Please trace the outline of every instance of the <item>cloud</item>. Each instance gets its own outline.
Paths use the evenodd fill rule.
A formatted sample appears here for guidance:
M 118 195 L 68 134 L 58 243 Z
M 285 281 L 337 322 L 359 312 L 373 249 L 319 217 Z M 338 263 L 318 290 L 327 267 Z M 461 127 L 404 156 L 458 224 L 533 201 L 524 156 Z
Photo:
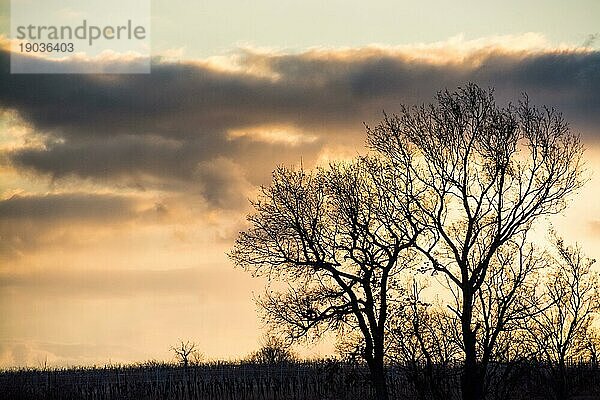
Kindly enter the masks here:
M 140 207 L 139 200 L 132 196 L 125 196 L 106 194 L 76 193 L 16 196 L 0 201 L 0 259 L 6 258 L 11 259 L 33 249 L 54 244 L 67 245 L 84 239 L 88 236 L 134 220 L 144 211 Z
M 364 142 L 362 122 L 375 123 L 384 109 L 389 112 L 397 110 L 400 104 L 429 101 L 436 91 L 474 81 L 485 86 L 494 86 L 501 101 L 516 100 L 522 91 L 527 91 L 534 102 L 558 107 L 576 127 L 594 127 L 600 122 L 600 52 L 582 49 L 548 49 L 537 37 L 513 38 L 509 46 L 502 46 L 498 40 L 465 43 L 457 39 L 454 44 L 399 48 L 321 49 L 292 54 L 244 50 L 232 57 L 233 69 L 211 61 L 166 62 L 156 60 L 150 75 L 8 75 L 8 53 L 0 53 L 0 67 L 5 78 L 0 81 L 0 106 L 17 112 L 33 130 L 35 138 L 43 146 L 23 146 L 4 151 L 3 157 L 17 170 L 27 170 L 56 179 L 72 177 L 100 182 L 107 185 L 123 184 L 200 196 L 214 209 L 237 207 L 242 204 L 247 185 L 264 183 L 276 163 L 297 163 L 301 156 L 308 165 L 327 148 L 341 143 L 361 149 Z
M 22 74 L 33 74 L 41 72 L 56 74 L 77 74 L 81 73 L 94 74 L 98 74 L 102 73 L 111 74 L 148 73 L 150 70 L 150 57 L 137 52 L 131 52 L 119 53 L 109 50 L 104 50 L 100 54 L 90 57 L 86 55 L 77 53 L 73 55 L 59 58 L 48 58 L 41 55 L 24 55 L 15 52 L 12 57 L 13 69 Z
M 588 224 L 587 229 L 589 233 L 594 236 L 600 236 L 600 220 L 596 219 L 594 220 L 588 221 Z
M 184 295 L 197 296 L 207 292 L 215 294 L 215 286 L 223 279 L 216 276 L 214 272 L 204 272 L 198 268 L 163 270 L 117 270 L 108 268 L 103 270 L 95 269 L 55 269 L 50 273 L 45 273 L 38 271 L 17 271 L 0 273 L 0 292 L 15 290 L 22 294 L 33 294 L 37 297 L 41 296 L 94 297 L 125 297 L 149 295 L 178 296 Z
M 0 340 L 0 367 L 34 367 L 41 368 L 54 366 L 77 365 L 96 365 L 100 357 L 103 362 L 120 362 L 131 359 L 143 359 L 144 354 L 131 347 L 119 345 L 113 345 L 89 343 L 59 343 L 28 340 Z
M 589 34 L 582 45 L 582 47 L 589 48 L 587 47 L 592 47 L 600 35 L 600 34 L 596 33 L 592 34 Z
M 229 159 L 223 158 L 216 158 L 218 159 L 203 162 L 198 165 L 197 172 L 200 181 L 203 185 L 202 192 L 208 202 L 222 209 L 243 209 L 245 204 L 247 196 L 240 196 L 240 194 L 247 195 L 253 187 L 243 178 L 244 174 L 240 167 Z
M 58 194 L 14 196 L 0 201 L 0 219 L 4 221 L 15 219 L 32 219 L 38 222 L 56 223 L 58 221 L 71 222 L 75 219 L 82 222 L 99 221 L 105 221 L 107 217 L 119 220 L 131 218 L 135 213 L 135 202 L 129 197 L 107 194 L 71 193 Z

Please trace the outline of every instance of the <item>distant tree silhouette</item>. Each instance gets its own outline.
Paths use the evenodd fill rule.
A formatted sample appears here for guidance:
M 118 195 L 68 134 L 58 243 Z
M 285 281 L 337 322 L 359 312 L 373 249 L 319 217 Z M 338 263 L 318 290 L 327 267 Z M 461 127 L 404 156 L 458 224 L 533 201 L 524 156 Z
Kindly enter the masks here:
M 195 342 L 187 341 L 180 340 L 176 346 L 172 346 L 170 350 L 174 352 L 176 360 L 183 366 L 186 367 L 190 365 L 190 363 L 197 364 L 201 361 L 202 357 L 202 353 L 199 351 L 198 346 Z
M 542 307 L 526 321 L 526 328 L 535 349 L 538 360 L 543 362 L 550 367 L 550 386 L 553 390 L 555 399 L 566 399 L 570 397 L 567 373 L 567 363 L 581 361 L 597 361 L 597 344 L 592 322 L 600 310 L 600 296 L 598 282 L 598 273 L 590 270 L 595 260 L 585 257 L 579 246 L 567 246 L 561 237 L 552 232 L 552 240 L 554 247 L 554 256 L 548 255 L 550 265 L 541 296 L 544 301 L 539 303 Z
M 258 363 L 269 364 L 277 364 L 287 362 L 291 362 L 297 360 L 297 356 L 286 345 L 283 340 L 273 335 L 269 334 L 261 339 L 262 344 L 259 349 L 251 354 L 248 358 L 249 361 Z
M 578 138 L 572 134 L 562 116 L 553 109 L 530 106 L 527 96 L 516 106 L 498 107 L 491 90 L 487 92 L 472 83 L 454 92 L 443 91 L 438 94 L 436 103 L 417 107 L 403 106 L 399 115 L 387 117 L 377 127 L 368 129 L 368 142 L 394 169 L 396 184 L 388 188 L 410 205 L 403 210 L 411 210 L 399 219 L 399 223 L 407 224 L 420 233 L 414 247 L 428 259 L 430 269 L 445 276 L 458 301 L 454 311 L 460 323 L 464 364 L 462 380 L 462 396 L 464 400 L 481 400 L 484 396 L 487 359 L 495 347 L 494 331 L 501 333 L 503 304 L 490 297 L 482 302 L 480 298 L 493 271 L 500 267 L 499 277 L 509 280 L 514 279 L 505 269 L 501 255 L 508 255 L 519 243 L 523 243 L 531 226 L 538 217 L 563 211 L 566 198 L 583 185 L 581 160 L 583 149 Z M 485 311 L 481 308 L 490 299 L 496 304 Z M 480 312 L 490 325 L 477 319 Z M 484 347 L 477 339 L 487 337 Z
M 401 273 L 417 262 L 416 252 L 410 250 L 418 233 L 402 218 L 408 211 L 402 198 L 395 197 L 396 191 L 389 189 L 400 183 L 394 179 L 395 173 L 391 166 L 371 158 L 361 158 L 353 162 L 336 164 L 310 172 L 279 167 L 274 171 L 271 186 L 263 187 L 257 201 L 253 203 L 255 210 L 248 218 L 250 227 L 239 235 L 229 257 L 238 265 L 258 276 L 285 283 L 278 286 L 273 282 L 259 301 L 266 320 L 273 329 L 284 332 L 289 340 L 314 339 L 329 331 L 360 333 L 362 355 L 369 368 L 377 399 L 388 399 L 384 358 L 390 309 L 404 296 L 400 282 Z

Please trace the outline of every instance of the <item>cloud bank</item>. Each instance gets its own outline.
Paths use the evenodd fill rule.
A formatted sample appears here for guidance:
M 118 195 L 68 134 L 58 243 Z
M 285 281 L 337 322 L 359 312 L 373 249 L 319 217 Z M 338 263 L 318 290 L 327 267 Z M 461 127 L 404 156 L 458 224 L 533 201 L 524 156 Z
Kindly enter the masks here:
M 388 49 L 315 50 L 297 54 L 265 53 L 246 51 L 236 55 L 236 69 L 228 68 L 207 62 L 172 63 L 156 61 L 150 75 L 8 75 L 8 53 L 0 53 L 3 78 L 0 82 L 0 107 L 16 111 L 44 146 L 15 148 L 2 155 L 14 168 L 27 170 L 56 179 L 71 176 L 111 184 L 130 184 L 142 187 L 201 195 L 213 207 L 237 207 L 240 203 L 233 191 L 224 191 L 222 186 L 262 183 L 276 162 L 297 162 L 300 156 L 313 161 L 326 146 L 343 143 L 360 148 L 363 142 L 362 122 L 375 123 L 383 110 L 394 112 L 401 104 L 426 102 L 441 88 L 454 88 L 468 81 L 495 87 L 500 100 L 518 99 L 520 92 L 526 91 L 535 102 L 557 107 L 579 128 L 595 127 L 600 121 L 600 52 L 573 50 L 508 51 L 486 47 L 474 50 L 444 63 Z M 300 140 L 279 140 L 273 136 L 257 134 L 278 127 L 280 134 L 300 135 Z M 230 163 L 222 168 L 214 168 L 213 163 Z

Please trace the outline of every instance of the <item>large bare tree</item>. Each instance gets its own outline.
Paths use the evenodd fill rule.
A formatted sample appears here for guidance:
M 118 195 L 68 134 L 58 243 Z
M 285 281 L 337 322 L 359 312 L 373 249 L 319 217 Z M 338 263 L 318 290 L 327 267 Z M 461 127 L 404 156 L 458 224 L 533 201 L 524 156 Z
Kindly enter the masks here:
M 495 258 L 507 244 L 521 241 L 538 217 L 563 211 L 567 197 L 582 185 L 582 147 L 577 136 L 571 134 L 567 124 L 559 113 L 552 109 L 531 106 L 526 96 L 518 105 L 498 106 L 491 90 L 485 91 L 473 83 L 452 92 L 439 92 L 436 103 L 415 107 L 403 106 L 399 115 L 387 117 L 377 127 L 368 129 L 368 143 L 394 167 L 398 182 L 393 189 L 416 211 L 403 215 L 402 222 L 421 232 L 415 246 L 428 260 L 431 269 L 444 275 L 459 297 L 459 305 L 455 311 L 460 321 L 464 362 L 462 381 L 462 395 L 465 400 L 483 399 L 486 370 L 482 364 L 483 355 L 477 344 L 478 330 L 482 328 L 475 318 L 477 301 Z
M 270 186 L 262 188 L 258 200 L 253 203 L 255 210 L 248 218 L 250 227 L 240 234 L 229 256 L 235 263 L 256 275 L 265 277 L 274 282 L 258 300 L 265 319 L 273 328 L 287 335 L 287 339 L 317 338 L 327 331 L 348 332 L 359 332 L 363 345 L 362 354 L 369 368 L 377 399 L 383 400 L 388 398 L 384 357 L 387 325 L 391 308 L 403 298 L 400 274 L 416 262 L 415 252 L 410 250 L 415 243 L 418 232 L 405 222 L 406 206 L 390 188 L 396 185 L 394 169 L 374 159 L 362 158 L 354 162 L 334 165 L 311 172 L 280 167 L 275 170 Z

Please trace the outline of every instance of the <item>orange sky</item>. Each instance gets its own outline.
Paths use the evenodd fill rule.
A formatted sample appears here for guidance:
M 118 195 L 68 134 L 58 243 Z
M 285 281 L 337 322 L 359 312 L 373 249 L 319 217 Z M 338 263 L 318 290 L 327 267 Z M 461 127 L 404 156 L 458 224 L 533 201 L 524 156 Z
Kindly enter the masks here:
M 590 257 L 598 258 L 600 245 L 600 52 L 575 46 L 551 46 L 539 34 L 461 41 L 455 39 L 430 45 L 380 46 L 290 52 L 244 49 L 225 56 L 153 64 L 153 74 L 134 76 L 82 75 L 8 75 L 6 51 L 0 52 L 0 310 L 0 366 L 95 364 L 170 358 L 169 347 L 181 339 L 195 340 L 208 358 L 240 358 L 257 348 L 261 330 L 252 297 L 263 289 L 264 283 L 231 266 L 225 254 L 240 229 L 257 186 L 268 183 L 270 172 L 278 163 L 312 165 L 332 159 L 353 157 L 364 150 L 364 122 L 375 123 L 383 110 L 393 112 L 403 103 L 430 101 L 437 90 L 455 87 L 472 79 L 483 86 L 494 86 L 499 103 L 518 100 L 520 92 L 527 91 L 532 102 L 562 109 L 573 130 L 582 134 L 591 179 L 564 214 L 551 220 L 568 241 L 578 241 Z M 306 355 L 323 354 L 330 346 L 303 349 Z

